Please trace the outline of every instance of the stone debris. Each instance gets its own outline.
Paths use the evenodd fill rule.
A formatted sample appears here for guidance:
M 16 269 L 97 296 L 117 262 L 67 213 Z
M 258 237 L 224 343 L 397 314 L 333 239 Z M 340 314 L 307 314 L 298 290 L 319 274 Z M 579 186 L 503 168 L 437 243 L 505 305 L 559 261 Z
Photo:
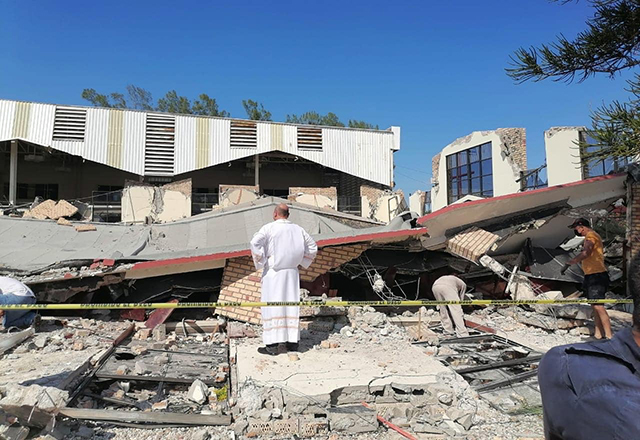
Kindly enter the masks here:
M 207 386 L 203 382 L 199 380 L 195 380 L 191 385 L 188 392 L 187 397 L 190 400 L 199 404 L 204 404 L 207 400 L 209 394 L 209 390 Z

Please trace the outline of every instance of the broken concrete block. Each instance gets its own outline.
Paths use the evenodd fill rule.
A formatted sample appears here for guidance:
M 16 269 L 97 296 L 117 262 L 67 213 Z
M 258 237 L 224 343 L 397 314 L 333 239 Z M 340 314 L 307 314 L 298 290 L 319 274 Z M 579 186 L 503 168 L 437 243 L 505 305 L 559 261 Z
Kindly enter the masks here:
M 166 400 L 162 400 L 164 401 L 157 402 L 152 404 L 152 409 L 155 410 L 166 410 L 168 406 L 168 401 Z
M 85 348 L 83 342 L 81 341 L 75 341 L 72 348 L 76 351 L 80 351 L 84 349 Z
M 45 428 L 52 418 L 52 414 L 57 412 L 58 408 L 64 406 L 69 395 L 68 392 L 54 387 L 45 387 L 38 385 L 23 386 L 16 384 L 12 384 L 0 387 L 1 394 L 4 396 L 0 401 L 0 407 L 5 413 L 15 415 L 23 425 L 33 426 L 41 428 Z M 48 397 L 43 399 L 41 397 L 46 390 Z M 30 422 L 26 422 L 30 417 Z
M 71 222 L 66 219 L 61 217 L 61 218 L 58 219 L 57 222 L 58 225 L 66 226 L 70 226 L 72 225 Z
M 150 373 L 150 369 L 146 366 L 144 362 L 138 360 L 135 364 L 134 370 L 137 375 L 142 375 Z
M 160 324 L 154 328 L 152 333 L 154 341 L 159 342 L 165 341 L 167 339 L 166 328 L 165 324 Z
M 148 353 L 149 351 L 147 348 L 147 347 L 140 345 L 136 345 L 131 348 L 131 351 L 137 356 L 143 355 Z
M 210 436 L 209 432 L 205 429 L 201 429 L 197 431 L 189 438 L 192 440 L 207 440 L 211 437 Z
M 268 422 L 271 418 L 272 412 L 273 411 L 265 408 L 256 412 L 253 416 L 254 417 L 264 422 Z
M 195 402 L 199 404 L 203 404 L 207 401 L 209 390 L 207 386 L 203 382 L 198 379 L 196 379 L 191 385 L 188 391 L 187 398 L 190 400 Z
M 457 418 L 455 421 L 459 424 L 467 431 L 473 426 L 473 421 L 474 415 L 472 412 L 468 412 Z
M 150 337 L 152 333 L 152 329 L 142 328 L 144 329 L 139 329 L 136 333 L 136 339 L 144 340 L 149 338 Z
M 76 329 L 75 336 L 78 337 L 87 337 L 92 333 L 87 329 L 78 329 L 77 331 Z
M 373 410 L 360 405 L 338 407 L 329 409 L 328 414 L 329 427 L 333 431 L 341 431 L 353 433 L 373 432 L 378 429 L 377 413 Z
M 320 347 L 324 349 L 329 349 L 330 347 L 330 342 L 326 340 L 322 340 L 320 344 Z
M 36 348 L 40 349 L 44 348 L 47 344 L 48 340 L 48 336 L 46 335 L 39 335 L 34 338 L 33 343 L 36 347 Z
M 78 232 L 83 232 L 96 231 L 97 229 L 95 225 L 89 224 L 82 224 L 84 225 L 79 225 L 75 226 L 75 230 Z
M 124 376 L 128 374 L 130 370 L 129 369 L 126 365 L 120 365 L 116 370 L 116 374 L 119 375 Z

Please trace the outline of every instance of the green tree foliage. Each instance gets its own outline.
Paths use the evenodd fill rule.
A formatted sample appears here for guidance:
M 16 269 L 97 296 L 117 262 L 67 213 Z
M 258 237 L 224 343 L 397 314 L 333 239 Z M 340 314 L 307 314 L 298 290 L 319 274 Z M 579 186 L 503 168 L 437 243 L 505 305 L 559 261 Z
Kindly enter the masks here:
M 586 29 L 578 34 L 575 39 L 570 40 L 560 35 L 556 42 L 538 47 L 520 48 L 511 57 L 511 67 L 506 69 L 507 74 L 518 83 L 548 79 L 571 82 L 577 79 L 581 82 L 597 74 L 605 74 L 611 77 L 622 71 L 634 68 L 640 64 L 640 0 L 590 0 L 595 15 L 586 22 Z M 592 113 L 592 126 L 588 133 L 596 142 L 588 145 L 597 145 L 601 148 L 584 156 L 587 160 L 621 157 L 632 157 L 640 154 L 640 75 L 636 74 L 634 78 L 628 82 L 632 97 L 626 102 L 615 101 L 608 105 L 604 105 Z
M 120 93 L 112 93 L 108 95 L 99 94 L 93 89 L 84 89 L 80 97 L 98 107 L 145 110 L 184 114 L 190 114 L 211 116 L 230 117 L 229 113 L 223 110 L 220 110 L 215 99 L 210 97 L 206 94 L 200 94 L 198 99 L 192 103 L 186 96 L 179 96 L 175 90 L 167 92 L 163 98 L 158 99 L 157 104 L 154 104 L 152 94 L 145 89 L 132 85 L 127 85 L 127 97 Z
M 369 129 L 374 129 L 378 131 L 379 127 L 378 125 L 374 125 L 364 121 L 353 120 L 349 120 L 348 125 L 348 127 L 352 128 Z
M 95 106 L 113 108 L 127 108 L 126 103 L 123 95 L 118 93 L 114 93 L 107 95 L 99 94 L 93 89 L 84 89 L 81 96 L 84 99 L 88 101 Z
M 193 114 L 200 115 L 214 116 L 223 117 L 229 117 L 230 113 L 224 110 L 220 110 L 216 101 L 214 98 L 210 98 L 207 94 L 200 94 L 198 100 L 194 101 L 192 109 Z
M 271 113 L 265 109 L 263 105 L 255 101 L 248 99 L 250 100 L 243 100 L 242 103 L 248 118 L 252 120 L 271 121 Z
M 322 115 L 314 111 L 310 111 L 304 113 L 299 116 L 294 114 L 286 116 L 286 122 L 291 123 L 313 125 L 335 126 L 340 127 L 344 127 L 344 124 L 340 121 L 338 116 L 334 113 L 330 112 L 325 115 Z
M 129 104 L 130 108 L 134 109 L 143 110 L 149 111 L 154 110 L 153 104 L 153 100 L 152 96 L 150 92 L 142 88 L 138 87 L 134 85 L 127 85 L 127 91 L 129 98 Z

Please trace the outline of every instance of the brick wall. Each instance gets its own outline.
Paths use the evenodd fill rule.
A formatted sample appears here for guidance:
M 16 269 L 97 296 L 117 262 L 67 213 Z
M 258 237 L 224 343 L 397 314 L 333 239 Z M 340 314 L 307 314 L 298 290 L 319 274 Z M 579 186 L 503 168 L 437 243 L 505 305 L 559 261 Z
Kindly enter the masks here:
M 367 199 L 366 206 L 364 200 L 362 202 L 362 211 L 361 216 L 367 218 L 375 218 L 375 213 L 377 209 L 378 205 L 378 201 L 381 196 L 384 195 L 385 190 L 381 188 L 367 185 L 362 185 L 360 188 L 360 194 L 361 198 L 366 197 Z
M 438 182 L 439 170 L 440 163 L 441 153 L 436 154 L 432 159 L 432 176 L 434 180 L 434 183 Z
M 503 148 L 509 151 L 510 155 L 509 157 L 520 170 L 527 170 L 526 131 L 524 128 L 501 128 L 496 131 L 503 144 Z
M 251 257 L 241 257 L 228 260 L 224 270 L 222 283 L 219 297 L 219 301 L 240 302 L 255 302 L 261 300 L 260 282 L 261 278 L 261 271 L 256 271 Z M 300 270 L 300 276 L 302 281 L 313 281 L 320 275 L 360 256 L 368 248 L 366 244 L 326 247 L 319 250 L 315 260 L 309 268 Z M 216 310 L 218 314 L 235 320 L 257 324 L 261 324 L 261 317 L 260 308 L 247 308 L 229 307 Z
M 247 185 L 238 185 L 222 184 L 220 185 L 219 186 L 219 193 L 221 194 L 230 189 L 243 189 L 256 192 L 256 194 L 259 190 L 259 186 Z
M 337 187 L 289 187 L 289 193 L 288 200 L 322 208 L 330 208 L 334 210 L 338 208 L 338 204 Z
M 328 197 L 332 199 L 337 199 L 337 191 L 336 187 L 289 187 L 289 198 L 294 197 L 293 201 L 297 195 L 301 193 L 305 194 L 318 195 L 322 195 Z

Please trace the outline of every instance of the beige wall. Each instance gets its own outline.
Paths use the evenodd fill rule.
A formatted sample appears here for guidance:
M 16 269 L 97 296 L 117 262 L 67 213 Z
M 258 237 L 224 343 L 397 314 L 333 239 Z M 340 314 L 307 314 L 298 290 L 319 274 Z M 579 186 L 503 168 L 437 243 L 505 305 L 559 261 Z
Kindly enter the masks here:
M 583 173 L 580 164 L 579 133 L 586 128 L 583 127 L 553 127 L 545 132 L 545 148 L 547 163 L 547 171 L 548 185 L 552 186 L 574 182 L 578 181 L 583 179 Z

